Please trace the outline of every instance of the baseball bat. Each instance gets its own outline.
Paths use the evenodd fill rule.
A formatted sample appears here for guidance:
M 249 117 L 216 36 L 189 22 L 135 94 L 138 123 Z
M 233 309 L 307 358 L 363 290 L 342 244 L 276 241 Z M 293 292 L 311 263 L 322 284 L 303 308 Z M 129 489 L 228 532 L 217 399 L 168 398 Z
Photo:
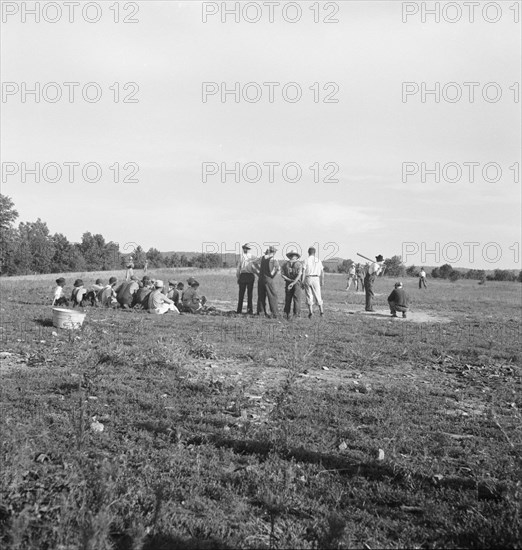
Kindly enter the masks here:
M 355 253 L 359 256 L 371 262 L 373 262 L 375 261 L 359 253 Z

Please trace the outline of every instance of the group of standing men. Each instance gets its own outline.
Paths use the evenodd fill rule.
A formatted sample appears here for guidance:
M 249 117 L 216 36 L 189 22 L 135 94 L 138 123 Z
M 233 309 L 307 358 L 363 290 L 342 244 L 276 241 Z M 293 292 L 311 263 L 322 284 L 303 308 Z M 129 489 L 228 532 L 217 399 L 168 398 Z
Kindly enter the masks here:
M 279 273 L 285 281 L 285 299 L 284 314 L 289 320 L 291 312 L 294 317 L 299 317 L 301 312 L 301 301 L 302 289 L 305 293 L 309 319 L 313 317 L 313 306 L 317 303 L 321 317 L 324 313 L 323 302 L 321 292 L 324 282 L 324 268 L 322 262 L 315 256 L 316 250 L 312 246 L 308 250 L 308 259 L 304 262 L 300 261 L 300 254 L 294 250 L 289 251 L 286 255 L 288 259 L 281 267 L 275 257 L 277 249 L 271 245 L 262 257 L 256 259 L 250 252 L 251 248 L 248 243 L 243 245 L 241 257 L 238 263 L 236 275 L 239 288 L 239 295 L 237 313 L 242 313 L 245 293 L 247 294 L 247 314 L 253 314 L 253 289 L 256 275 L 258 279 L 258 296 L 256 312 L 269 317 L 266 305 L 267 298 L 271 316 L 275 318 L 279 317 L 277 292 L 275 281 L 276 277 Z

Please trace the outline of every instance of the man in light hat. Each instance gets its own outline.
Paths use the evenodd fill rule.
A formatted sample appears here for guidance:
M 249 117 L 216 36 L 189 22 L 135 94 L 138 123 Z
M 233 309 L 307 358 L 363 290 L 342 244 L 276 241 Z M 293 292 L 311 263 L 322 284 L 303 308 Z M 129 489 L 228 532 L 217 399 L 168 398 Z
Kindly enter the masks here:
M 383 268 L 384 260 L 383 255 L 378 255 L 375 262 L 371 263 L 368 268 L 364 281 L 365 292 L 366 294 L 366 299 L 365 310 L 369 312 L 374 312 L 372 300 L 374 296 L 373 287 L 376 278 L 381 272 Z
M 170 311 L 174 312 L 179 314 L 179 310 L 175 306 L 172 300 L 169 299 L 162 291 L 164 287 L 164 284 L 162 280 L 156 280 L 154 286 L 154 290 L 149 294 L 147 308 L 150 313 L 160 314 L 164 314 Z
M 300 255 L 297 251 L 291 250 L 286 255 L 288 259 L 281 268 L 281 275 L 285 282 L 285 301 L 284 312 L 287 319 L 289 319 L 293 302 L 293 317 L 300 317 L 301 301 L 301 294 L 303 271 L 303 264 L 299 261 Z
M 247 314 L 253 314 L 253 290 L 255 279 L 252 263 L 256 260 L 250 252 L 251 246 L 247 243 L 242 246 L 242 254 L 237 264 L 236 275 L 237 282 L 239 286 L 239 293 L 237 309 L 238 314 L 242 313 L 245 292 L 247 292 Z
M 388 298 L 388 303 L 390 308 L 391 316 L 393 317 L 397 317 L 397 312 L 402 312 L 402 317 L 405 318 L 407 317 L 408 303 L 408 298 L 406 292 L 404 291 L 402 283 L 400 281 L 395 283 L 394 289 Z
M 268 299 L 270 310 L 273 318 L 278 318 L 278 300 L 275 282 L 275 277 L 280 270 L 279 262 L 274 258 L 277 250 L 274 246 L 270 246 L 266 251 L 264 255 L 259 258 L 252 264 L 253 270 L 258 276 L 258 291 L 257 312 L 258 316 L 262 313 L 269 318 L 266 308 L 266 299 Z
M 313 247 L 311 247 L 307 250 L 309 255 L 305 263 L 304 270 L 304 284 L 306 295 L 306 300 L 309 311 L 308 317 L 311 319 L 313 316 L 313 309 L 314 301 L 319 307 L 321 317 L 324 313 L 323 301 L 321 294 L 321 289 L 324 285 L 324 268 L 320 259 L 315 256 L 317 250 Z

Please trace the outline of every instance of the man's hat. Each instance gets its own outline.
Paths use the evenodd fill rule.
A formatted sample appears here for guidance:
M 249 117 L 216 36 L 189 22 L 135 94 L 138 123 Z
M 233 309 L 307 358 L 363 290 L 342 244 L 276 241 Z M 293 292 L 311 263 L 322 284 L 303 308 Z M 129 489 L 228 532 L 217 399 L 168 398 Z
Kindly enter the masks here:
M 162 280 L 156 280 L 155 283 L 155 287 L 158 288 L 163 288 L 164 286 L 164 284 Z
M 103 284 L 103 283 L 102 279 L 97 279 L 95 282 L 96 286 L 97 285 Z
M 251 250 L 251 248 L 249 244 L 248 243 L 244 243 L 246 244 L 243 244 L 242 249 Z
M 197 280 L 193 279 L 192 278 L 192 283 L 191 281 L 190 286 L 199 286 L 200 284 Z
M 175 286 L 177 285 L 177 281 L 173 280 L 169 280 L 168 282 L 169 286 Z
M 65 279 L 63 277 L 59 277 L 61 278 L 56 279 L 56 283 L 59 285 L 60 284 L 65 283 Z
M 109 283 L 110 285 L 117 282 L 117 278 L 116 277 L 112 277 L 109 279 Z
M 269 254 L 274 254 L 278 251 L 277 250 L 274 246 L 270 246 L 267 250 L 266 253 Z
M 394 286 L 396 287 L 394 288 L 399 288 L 403 286 L 402 284 L 403 283 L 399 281 L 397 282 L 396 282 Z
M 377 257 L 376 255 L 376 260 L 377 262 L 381 262 L 385 260 L 384 259 L 382 255 L 378 255 Z
M 294 250 L 290 250 L 286 255 L 289 259 L 294 256 L 297 256 L 295 257 L 300 258 L 300 254 L 296 251 Z
M 191 286 L 192 286 L 193 282 L 197 281 L 192 277 L 189 277 L 187 280 L 188 285 Z
M 83 286 L 84 283 L 83 282 L 81 279 L 77 279 L 74 283 L 74 287 L 79 287 Z

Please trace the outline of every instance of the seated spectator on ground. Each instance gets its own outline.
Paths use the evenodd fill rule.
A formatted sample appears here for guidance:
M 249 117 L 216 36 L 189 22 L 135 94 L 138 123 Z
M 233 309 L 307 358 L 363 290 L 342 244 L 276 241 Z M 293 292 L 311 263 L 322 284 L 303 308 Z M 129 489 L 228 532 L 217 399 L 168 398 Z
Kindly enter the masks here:
M 71 297 L 72 305 L 73 308 L 77 306 L 84 307 L 87 297 L 87 291 L 83 285 L 83 281 L 81 279 L 77 279 L 74 284 L 74 286 Z
M 173 280 L 169 280 L 168 283 L 168 289 L 167 294 L 166 294 L 168 298 L 174 301 L 174 297 L 176 293 L 176 291 L 177 281 Z
M 199 282 L 192 278 L 189 278 L 187 282 L 189 282 L 190 287 L 183 292 L 182 302 L 183 306 L 183 311 L 191 313 L 202 313 L 210 309 L 205 305 L 207 301 L 205 296 L 200 297 L 199 292 Z
M 161 314 L 168 313 L 166 312 L 171 311 L 175 313 L 179 313 L 179 310 L 175 306 L 172 300 L 171 300 L 162 292 L 164 285 L 162 280 L 157 280 L 154 286 L 154 290 L 149 294 L 148 299 L 147 308 L 150 313 Z
M 65 278 L 61 277 L 56 280 L 57 286 L 55 290 L 54 295 L 52 306 L 69 306 L 69 300 L 65 297 L 64 292 L 64 288 L 66 284 Z
M 98 295 L 98 300 L 102 307 L 111 307 L 117 305 L 117 302 L 115 288 L 117 281 L 116 277 L 111 277 L 109 280 L 109 284 L 102 289 Z
M 97 279 L 95 283 L 90 287 L 85 296 L 85 301 L 90 301 L 91 306 L 98 306 L 98 294 L 104 287 L 103 283 L 101 279 Z
M 152 290 L 153 286 L 151 280 L 148 276 L 144 276 L 140 282 L 140 287 L 134 295 L 133 305 L 132 307 L 136 309 L 147 309 L 148 305 L 148 298 Z
M 132 307 L 134 300 L 134 296 L 139 289 L 138 277 L 132 275 L 128 281 L 124 281 L 116 290 L 116 294 L 117 300 L 120 306 L 125 309 L 128 309 Z
M 407 317 L 408 303 L 408 298 L 406 293 L 401 282 L 397 282 L 394 286 L 394 289 L 388 298 L 388 301 L 392 317 L 397 317 L 397 312 L 402 312 L 402 317 L 405 318 Z

